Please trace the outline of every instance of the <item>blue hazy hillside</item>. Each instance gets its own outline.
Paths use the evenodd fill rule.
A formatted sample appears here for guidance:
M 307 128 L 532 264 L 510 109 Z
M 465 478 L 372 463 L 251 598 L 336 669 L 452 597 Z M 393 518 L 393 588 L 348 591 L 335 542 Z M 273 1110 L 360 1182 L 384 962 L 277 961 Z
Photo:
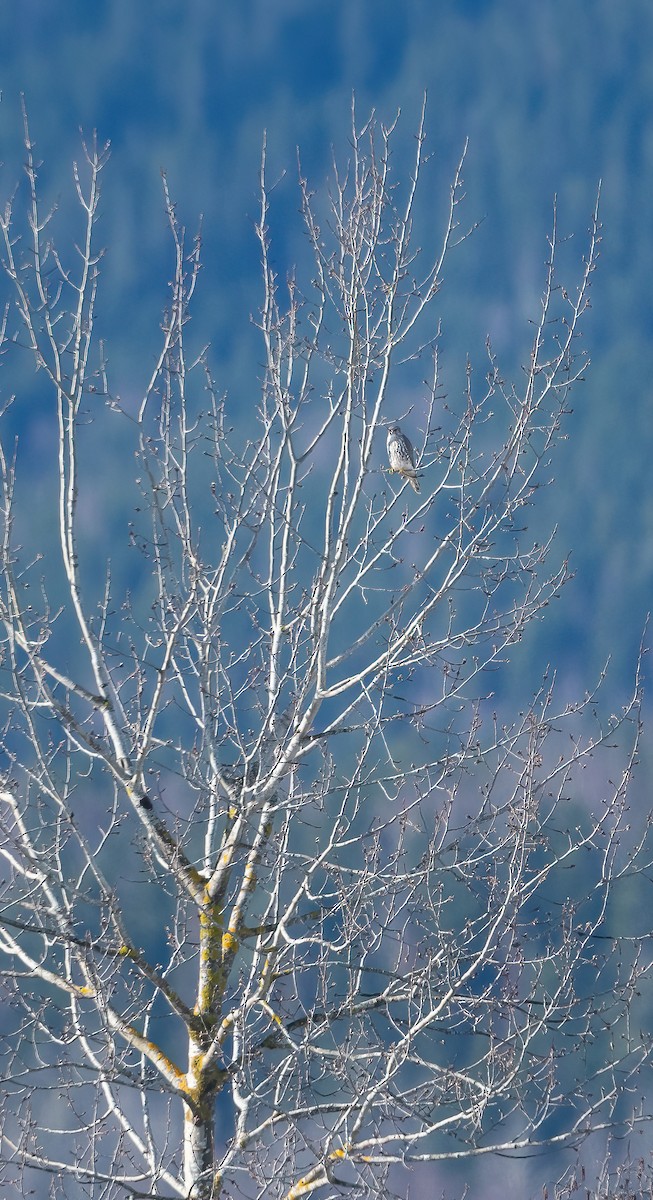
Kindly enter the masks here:
M 217 380 L 242 414 L 260 376 L 260 351 L 250 319 L 262 299 L 254 228 L 261 141 L 267 128 L 270 179 L 278 178 L 271 221 L 274 260 L 281 277 L 306 254 L 296 187 L 296 146 L 311 183 L 322 187 L 335 154 L 346 156 L 352 91 L 361 117 L 372 108 L 387 122 L 402 108 L 396 155 L 409 161 L 423 93 L 427 89 L 429 149 L 436 156 L 438 187 L 419 212 L 426 231 L 443 216 L 452 172 L 466 138 L 471 140 L 465 173 L 467 220 L 481 225 L 446 267 L 442 305 L 445 384 L 451 397 L 463 394 L 467 355 L 480 382 L 487 368 L 484 343 L 489 334 L 505 375 L 519 379 L 541 293 L 554 198 L 557 193 L 560 232 L 574 236 L 564 252 L 571 284 L 583 251 L 600 178 L 604 242 L 584 337 L 593 364 L 573 398 L 568 440 L 557 462 L 557 484 L 538 499 L 541 529 L 558 525 L 558 558 L 570 551 L 578 576 L 520 653 L 522 665 L 533 678 L 547 659 L 589 684 L 612 651 L 617 688 L 626 690 L 651 593 L 653 486 L 648 468 L 653 431 L 651 404 L 653 229 L 653 7 L 645 0 L 524 5 L 522 0 L 404 0 L 349 0 L 344 3 L 255 0 L 217 7 L 212 0 L 169 0 L 135 5 L 132 0 L 25 0 L 0 12 L 0 119 L 3 197 L 10 194 L 22 171 L 20 92 L 25 94 L 46 197 L 60 205 L 58 242 L 74 239 L 72 161 L 80 155 L 80 129 L 113 144 L 102 201 L 101 236 L 107 248 L 98 321 L 108 346 L 112 387 L 124 397 L 138 396 L 152 368 L 172 264 L 161 193 L 160 169 L 166 170 L 180 218 L 192 234 L 203 213 L 204 269 L 192 330 L 198 346 L 210 340 Z M 38 417 L 47 400 L 33 379 L 30 405 L 14 411 L 36 488 L 45 448 Z M 108 462 L 101 486 L 116 489 L 116 471 Z

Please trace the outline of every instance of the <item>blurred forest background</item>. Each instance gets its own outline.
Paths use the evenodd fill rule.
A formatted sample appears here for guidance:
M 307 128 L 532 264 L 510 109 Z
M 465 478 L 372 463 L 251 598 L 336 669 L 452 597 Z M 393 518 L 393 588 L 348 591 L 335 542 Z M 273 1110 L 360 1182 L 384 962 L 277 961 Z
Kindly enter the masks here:
M 555 666 L 569 696 L 590 690 L 611 655 L 603 711 L 615 710 L 629 692 L 653 584 L 653 304 L 653 6 L 649 0 L 548 0 L 540 5 L 508 0 L 247 0 L 223 5 L 210 0 L 24 0 L 0 8 L 0 204 L 24 183 L 20 94 L 25 97 L 45 201 L 59 206 L 54 234 L 70 256 L 79 227 L 71 164 L 80 157 L 80 133 L 111 141 L 112 159 L 103 176 L 100 235 L 105 248 L 97 330 L 107 345 L 110 390 L 129 408 L 137 404 L 152 372 L 174 261 L 164 210 L 160 171 L 164 169 L 190 244 L 202 214 L 203 266 L 190 332 L 197 349 L 210 342 L 213 372 L 235 425 L 254 420 L 264 355 L 252 322 L 263 298 L 255 229 L 262 138 L 267 129 L 270 181 L 276 180 L 271 217 L 272 258 L 281 278 L 308 258 L 297 186 L 297 151 L 312 187 L 324 188 L 335 156 L 346 160 L 353 92 L 361 123 L 373 108 L 386 124 L 401 110 L 395 168 L 409 170 L 424 91 L 431 185 L 421 193 L 416 241 L 440 236 L 455 167 L 468 137 L 463 224 L 480 226 L 447 261 L 440 301 L 443 393 L 458 404 L 465 392 L 468 357 L 480 398 L 489 366 L 485 346 L 489 336 L 504 377 L 519 382 L 541 300 L 555 195 L 562 246 L 559 281 L 575 286 L 600 179 L 603 244 L 583 337 L 592 364 L 573 394 L 567 441 L 554 462 L 555 486 L 537 496 L 531 524 L 543 534 L 556 525 L 555 563 L 568 555 L 577 576 L 516 651 L 510 671 L 496 681 L 504 704 L 527 703 L 548 662 Z M 24 522 L 56 544 L 53 504 L 54 397 L 25 354 L 23 373 L 16 358 L 0 381 L 3 397 L 15 389 L 19 398 L 6 415 L 7 432 L 18 435 Z M 116 417 L 115 442 L 108 435 L 104 460 L 87 464 L 95 479 L 95 502 L 87 503 L 85 561 L 102 578 L 107 555 L 112 556 L 114 577 L 136 586 L 118 561 L 138 494 L 127 486 L 135 471 L 133 460 L 121 464 L 123 433 Z M 404 427 L 417 429 L 426 404 L 426 366 L 395 370 L 398 413 L 415 406 Z M 25 210 L 27 194 L 18 192 L 15 211 Z M 638 780 L 648 804 L 645 769 Z
M 573 396 L 568 442 L 556 462 L 556 486 L 538 498 L 535 517 L 543 531 L 557 524 L 556 557 L 571 553 L 577 577 L 519 653 L 518 688 L 552 661 L 573 689 L 592 686 L 608 655 L 612 655 L 611 684 L 619 695 L 628 692 L 653 581 L 653 482 L 651 478 L 653 321 L 653 8 L 647 0 L 525 3 L 520 0 L 312 0 L 247 0 L 217 7 L 212 0 L 166 0 L 135 4 L 128 0 L 23 0 L 0 10 L 0 198 L 9 197 L 22 174 L 20 94 L 24 92 L 46 201 L 59 204 L 57 244 L 71 248 L 77 227 L 71 162 L 80 156 L 80 132 L 111 141 L 112 159 L 103 179 L 100 235 L 106 248 L 98 330 L 106 341 L 111 389 L 126 403 L 139 397 L 152 368 L 173 260 L 163 209 L 160 171 L 165 169 L 181 221 L 192 235 L 202 219 L 204 272 L 192 322 L 196 345 L 210 342 L 218 387 L 231 397 L 234 420 L 246 422 L 255 402 L 263 355 L 250 319 L 262 301 L 258 249 L 253 229 L 262 138 L 267 129 L 270 180 L 278 179 L 271 218 L 272 256 L 282 279 L 308 252 L 299 210 L 296 146 L 311 185 L 323 188 L 335 154 L 346 157 L 352 91 L 361 121 L 373 107 L 384 122 L 402 112 L 395 153 L 410 162 L 423 93 L 428 91 L 427 146 L 434 159 L 429 192 L 420 196 L 424 238 L 440 231 L 454 167 L 469 136 L 464 221 L 482 224 L 448 262 L 441 296 L 443 389 L 453 401 L 463 395 L 468 355 L 479 396 L 487 373 L 486 338 L 490 337 L 504 376 L 519 381 L 541 295 L 555 194 L 561 235 L 570 235 L 560 279 L 572 285 L 601 179 L 602 254 L 584 334 L 592 368 Z M 50 443 L 51 398 L 30 375 L 30 405 L 21 404 L 12 412 L 32 479 L 33 510 L 37 509 L 42 462 Z M 118 515 L 124 500 L 108 448 L 106 464 L 94 464 L 102 511 Z M 418 374 L 397 377 L 401 409 L 416 405 L 411 420 L 418 428 L 425 392 Z

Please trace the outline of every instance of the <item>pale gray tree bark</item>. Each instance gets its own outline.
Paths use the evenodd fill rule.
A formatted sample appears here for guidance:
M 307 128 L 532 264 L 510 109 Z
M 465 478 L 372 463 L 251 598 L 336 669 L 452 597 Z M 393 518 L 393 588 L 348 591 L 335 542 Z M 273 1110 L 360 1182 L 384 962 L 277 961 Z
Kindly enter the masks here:
M 19 192 L 0 219 L 7 294 L 1 349 L 31 358 L 49 385 L 57 422 L 58 554 L 19 518 L 21 451 L 2 447 L 3 543 L 1 585 L 3 731 L 1 963 L 8 1009 L 2 1154 L 9 1196 L 45 1171 L 56 1195 L 182 1197 L 343 1195 L 390 1196 L 393 1168 L 578 1143 L 590 1131 L 650 1116 L 636 1100 L 650 1063 L 649 1042 L 630 1021 L 633 999 L 650 972 L 648 952 L 614 917 L 622 895 L 645 865 L 645 828 L 629 833 L 626 791 L 637 752 L 639 695 L 606 720 L 593 693 L 576 705 L 557 701 L 553 674 L 510 721 L 490 701 L 496 673 L 569 576 L 528 529 L 531 504 L 543 502 L 572 389 L 588 365 L 577 344 L 600 239 L 596 212 L 576 284 L 557 284 L 554 224 L 528 362 L 511 385 L 488 347 L 487 378 L 444 398 L 439 359 L 445 261 L 466 235 L 459 224 L 463 161 L 456 172 L 440 243 L 419 247 L 412 236 L 419 187 L 431 186 L 421 123 L 409 177 L 394 177 L 390 128 L 353 121 L 348 162 L 335 169 L 327 201 L 298 181 L 312 269 L 280 283 L 271 262 L 264 155 L 258 230 L 263 272 L 261 392 L 222 398 L 206 350 L 192 349 L 188 323 L 200 282 L 200 242 L 189 245 L 165 190 L 176 267 L 159 356 L 136 411 L 114 397 L 95 323 L 101 263 L 95 228 L 106 152 L 91 143 L 74 175 L 83 226 L 73 256 L 56 245 L 56 213 L 41 212 L 35 155 L 27 129 L 27 229 Z M 107 548 L 106 579 L 89 578 L 83 519 L 106 429 L 118 420 L 135 453 L 141 500 L 131 533 L 141 592 L 117 595 L 108 560 L 129 552 L 125 540 Z M 398 420 L 414 444 L 421 492 L 387 468 L 386 425 Z

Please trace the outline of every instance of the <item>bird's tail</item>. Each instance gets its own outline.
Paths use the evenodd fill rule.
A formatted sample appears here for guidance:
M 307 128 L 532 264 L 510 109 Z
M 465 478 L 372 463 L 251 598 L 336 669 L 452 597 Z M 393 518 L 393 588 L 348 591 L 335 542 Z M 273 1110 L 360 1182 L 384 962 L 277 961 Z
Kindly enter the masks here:
M 413 476 L 409 476 L 409 480 L 412 486 L 416 493 L 420 493 L 421 490 L 419 482 L 417 478 Z

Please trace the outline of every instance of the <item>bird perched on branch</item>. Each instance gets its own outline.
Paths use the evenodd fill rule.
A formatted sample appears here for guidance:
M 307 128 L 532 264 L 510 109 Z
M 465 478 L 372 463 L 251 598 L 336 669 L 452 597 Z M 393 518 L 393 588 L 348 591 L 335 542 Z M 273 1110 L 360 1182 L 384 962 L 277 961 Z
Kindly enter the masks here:
M 415 461 L 413 448 L 410 441 L 397 424 L 388 428 L 387 439 L 387 450 L 391 470 L 398 473 L 409 480 L 416 493 L 420 493 L 420 486 L 415 469 Z

